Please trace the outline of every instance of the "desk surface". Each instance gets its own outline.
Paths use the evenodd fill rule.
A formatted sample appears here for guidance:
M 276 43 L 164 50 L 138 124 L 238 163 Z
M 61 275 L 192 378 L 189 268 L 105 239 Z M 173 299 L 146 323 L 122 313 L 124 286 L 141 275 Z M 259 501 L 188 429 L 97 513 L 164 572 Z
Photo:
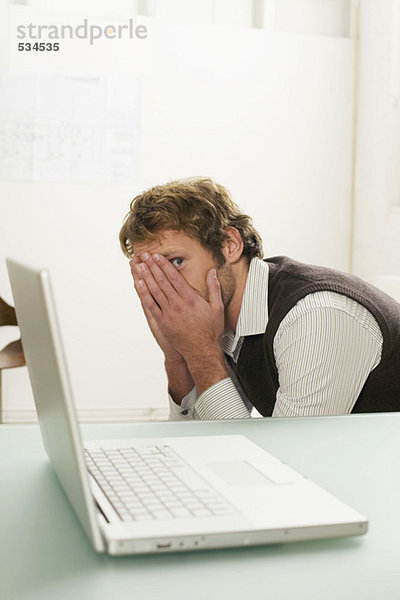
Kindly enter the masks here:
M 95 554 L 88 543 L 49 464 L 42 445 L 38 426 L 1 425 L 0 430 L 0 464 L 1 476 L 0 597 L 6 600 L 120 599 L 129 598 L 152 600 L 157 598 L 198 600 L 226 597 L 230 600 L 246 597 L 276 600 L 347 600 L 400 600 L 400 483 L 399 468 L 400 446 L 400 413 L 385 415 L 354 415 L 343 417 L 284 419 L 257 419 L 245 421 L 86 425 L 81 428 L 85 439 L 187 435 L 206 435 L 220 433 L 242 433 L 362 512 L 370 519 L 370 531 L 363 537 L 271 546 L 117 558 Z

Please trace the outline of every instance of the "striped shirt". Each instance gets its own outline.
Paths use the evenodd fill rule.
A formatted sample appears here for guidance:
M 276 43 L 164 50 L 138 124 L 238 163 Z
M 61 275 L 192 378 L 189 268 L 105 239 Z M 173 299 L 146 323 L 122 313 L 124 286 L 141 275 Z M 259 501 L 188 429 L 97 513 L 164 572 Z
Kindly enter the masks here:
M 305 296 L 290 310 L 280 324 L 273 342 L 274 356 L 279 375 L 279 385 L 272 417 L 334 415 L 350 413 L 370 372 L 380 363 L 383 343 L 382 333 L 373 315 L 363 306 L 344 295 L 328 291 L 321 291 Z M 229 377 L 218 382 L 199 395 L 195 387 L 185 396 L 178 406 L 169 395 L 170 420 L 241 418 L 249 418 L 253 410 L 253 406 L 244 393 L 234 373 L 227 362 Z M 237 362 L 245 336 L 265 333 L 268 320 L 268 290 L 269 264 L 255 257 L 250 264 L 240 312 L 235 333 L 226 329 L 220 341 L 223 352 Z

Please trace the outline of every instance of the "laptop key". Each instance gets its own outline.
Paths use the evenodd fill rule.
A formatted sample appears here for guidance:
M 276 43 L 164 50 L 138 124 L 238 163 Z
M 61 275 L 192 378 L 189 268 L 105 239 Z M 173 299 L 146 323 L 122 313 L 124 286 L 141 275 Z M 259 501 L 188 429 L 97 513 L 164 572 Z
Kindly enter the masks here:
M 212 516 L 212 512 L 206 509 L 202 508 L 197 508 L 199 509 L 193 509 L 191 510 L 192 514 L 197 517 L 201 517 Z
M 152 515 L 148 514 L 144 514 L 140 515 L 136 515 L 134 518 L 134 520 L 139 521 L 149 520 L 153 520 L 153 519 Z
M 169 509 L 173 516 L 177 518 L 190 517 L 192 516 L 191 512 L 187 509 L 182 507 L 170 507 Z
M 185 484 L 189 489 L 193 490 L 209 490 L 209 485 L 204 480 L 191 469 L 183 464 L 171 468 L 172 472 L 177 476 L 179 480 Z
M 157 511 L 152 511 L 153 516 L 157 519 L 168 519 L 172 518 L 171 512 L 164 510 L 155 510 Z

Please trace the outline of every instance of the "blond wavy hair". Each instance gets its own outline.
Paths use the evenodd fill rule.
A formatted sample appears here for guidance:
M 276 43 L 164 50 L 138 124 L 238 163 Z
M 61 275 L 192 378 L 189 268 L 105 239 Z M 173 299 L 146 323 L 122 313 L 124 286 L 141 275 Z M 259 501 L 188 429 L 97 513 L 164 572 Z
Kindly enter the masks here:
M 127 257 L 133 257 L 133 244 L 155 240 L 163 230 L 183 231 L 200 242 L 202 246 L 211 251 L 220 266 L 224 261 L 222 248 L 226 235 L 225 230 L 229 227 L 235 227 L 239 232 L 244 243 L 243 254 L 249 263 L 253 257 L 262 257 L 263 253 L 261 237 L 255 229 L 249 216 L 243 214 L 233 201 L 228 190 L 210 178 L 192 177 L 173 181 L 166 184 L 152 187 L 135 197 L 130 204 L 130 211 L 126 216 L 119 235 L 122 250 Z

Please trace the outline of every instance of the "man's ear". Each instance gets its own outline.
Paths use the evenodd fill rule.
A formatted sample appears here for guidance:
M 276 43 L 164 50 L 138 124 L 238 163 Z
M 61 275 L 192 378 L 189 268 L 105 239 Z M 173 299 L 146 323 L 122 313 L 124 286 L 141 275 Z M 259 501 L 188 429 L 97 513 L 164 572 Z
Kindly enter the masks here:
M 226 240 L 223 242 L 222 251 L 226 261 L 231 264 L 238 262 L 243 256 L 243 241 L 239 232 L 235 227 L 231 226 L 225 229 Z

